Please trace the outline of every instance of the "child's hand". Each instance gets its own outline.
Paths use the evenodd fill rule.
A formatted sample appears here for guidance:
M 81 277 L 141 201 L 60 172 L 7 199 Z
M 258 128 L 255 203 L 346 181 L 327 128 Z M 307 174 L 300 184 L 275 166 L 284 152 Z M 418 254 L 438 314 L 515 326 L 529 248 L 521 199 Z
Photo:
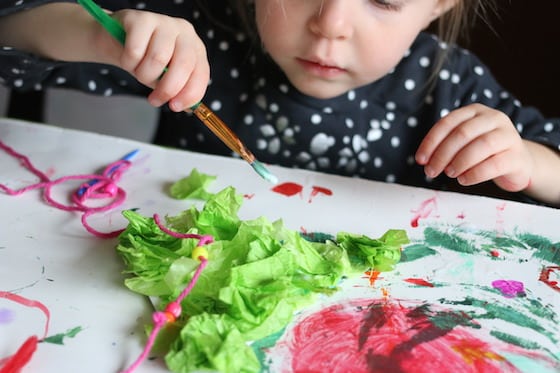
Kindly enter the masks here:
M 209 79 L 209 67 L 207 59 L 205 46 L 190 23 L 183 19 L 150 12 L 126 9 L 115 12 L 111 15 L 121 23 L 126 31 L 126 39 L 124 48 L 102 48 L 106 51 L 111 50 L 119 52 L 114 56 L 119 66 L 134 75 L 138 81 L 154 89 L 148 97 L 149 102 L 156 107 L 168 102 L 171 109 L 178 112 L 189 108 L 201 100 L 206 90 Z M 105 31 L 105 35 L 99 37 L 104 39 L 108 35 Z
M 534 166 L 533 158 L 530 151 L 514 127 L 510 119 L 503 113 L 480 104 L 473 104 L 453 111 L 436 123 L 423 140 L 416 153 L 416 160 L 420 165 L 424 165 L 426 175 L 433 178 L 443 172 L 451 178 L 456 178 L 460 184 L 466 186 L 492 180 L 501 188 L 510 192 L 521 191 L 529 186 Z

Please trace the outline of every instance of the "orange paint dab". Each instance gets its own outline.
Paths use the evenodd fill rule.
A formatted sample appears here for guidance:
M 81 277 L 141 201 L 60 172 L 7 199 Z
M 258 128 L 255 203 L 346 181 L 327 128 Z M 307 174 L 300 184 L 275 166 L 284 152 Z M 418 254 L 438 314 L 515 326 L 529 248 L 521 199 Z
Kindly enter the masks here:
M 486 346 L 478 345 L 473 345 L 466 343 L 462 343 L 458 345 L 452 346 L 452 349 L 458 352 L 467 363 L 471 365 L 488 360 L 501 361 L 505 361 L 505 358 L 498 354 L 492 351 L 485 349 Z
M 366 271 L 365 274 L 368 276 L 369 280 L 370 286 L 374 286 L 375 282 L 378 278 L 381 272 L 374 270 L 370 271 Z

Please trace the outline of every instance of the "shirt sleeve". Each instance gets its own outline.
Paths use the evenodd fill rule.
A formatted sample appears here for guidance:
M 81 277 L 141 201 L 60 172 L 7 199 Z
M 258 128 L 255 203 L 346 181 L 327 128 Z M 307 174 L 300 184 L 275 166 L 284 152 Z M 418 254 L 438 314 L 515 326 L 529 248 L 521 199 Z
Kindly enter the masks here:
M 114 66 L 91 63 L 73 63 L 51 60 L 7 46 L 0 46 L 0 82 L 9 88 L 21 91 L 40 90 L 46 87 L 56 87 L 77 89 L 89 93 L 108 96 L 117 94 L 148 95 L 149 89 L 140 83 L 125 71 Z M 0 0 L 0 17 L 52 2 L 73 2 L 71 1 L 37 0 Z

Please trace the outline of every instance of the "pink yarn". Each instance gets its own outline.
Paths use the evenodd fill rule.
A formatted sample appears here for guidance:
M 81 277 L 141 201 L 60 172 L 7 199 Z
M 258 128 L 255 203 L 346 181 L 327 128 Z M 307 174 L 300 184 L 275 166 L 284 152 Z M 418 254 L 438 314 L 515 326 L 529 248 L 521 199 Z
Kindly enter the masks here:
M 189 238 L 195 238 L 199 240 L 197 246 L 202 246 L 213 242 L 213 237 L 209 235 L 202 235 L 185 233 L 181 233 L 175 232 L 164 226 L 161 221 L 158 214 L 154 214 L 153 217 L 154 221 L 159 228 L 164 232 L 173 237 L 182 239 Z
M 110 238 L 118 236 L 123 230 L 122 229 L 106 233 L 97 230 L 90 226 L 87 220 L 91 215 L 102 212 L 108 211 L 115 208 L 123 203 L 126 197 L 126 192 L 121 188 L 116 185 L 116 183 L 130 166 L 131 162 L 127 160 L 119 160 L 107 166 L 104 170 L 101 175 L 96 174 L 74 175 L 66 176 L 53 180 L 32 165 L 28 157 L 24 156 L 5 144 L 0 139 L 0 148 L 13 157 L 19 160 L 22 166 L 39 178 L 40 182 L 15 190 L 10 188 L 4 184 L 0 184 L 0 189 L 9 195 L 16 196 L 35 189 L 43 189 L 43 197 L 48 204 L 61 210 L 68 211 L 78 211 L 83 212 L 81 219 L 82 224 L 86 230 L 97 237 L 106 238 Z M 54 200 L 51 195 L 52 187 L 70 180 L 85 180 L 78 190 L 84 190 L 83 194 L 75 193 L 72 196 L 72 204 L 67 205 Z M 90 207 L 85 203 L 90 199 L 100 199 L 103 198 L 113 198 L 110 202 L 105 205 L 98 207 Z
M 202 271 L 205 267 L 208 259 L 202 258 L 200 264 L 188 285 L 174 302 L 169 303 L 165 310 L 166 311 L 157 311 L 153 313 L 152 318 L 154 325 L 142 353 L 132 365 L 121 373 L 131 373 L 138 368 L 147 357 L 151 349 L 160 330 L 169 322 L 174 322 L 180 315 L 182 311 L 181 308 L 180 303 L 188 294 L 192 289 L 197 281 Z
M 35 189 L 43 189 L 43 197 L 49 205 L 64 211 L 78 211 L 83 212 L 81 222 L 87 231 L 98 237 L 105 238 L 111 238 L 120 234 L 124 229 L 106 233 L 97 231 L 88 224 L 87 219 L 93 214 L 110 210 L 122 204 L 126 197 L 126 192 L 115 184 L 132 163 L 127 160 L 120 160 L 109 165 L 105 168 L 101 175 L 93 174 L 64 176 L 58 179 L 52 180 L 42 172 L 33 166 L 29 159 L 5 144 L 0 139 L 0 148 L 13 157 L 19 160 L 24 167 L 39 178 L 40 182 L 15 190 L 0 183 L 0 189 L 9 195 L 16 196 Z M 152 316 L 154 325 L 143 351 L 134 363 L 122 373 L 133 373 L 147 357 L 160 330 L 169 322 L 173 322 L 182 314 L 181 303 L 194 287 L 200 275 L 208 262 L 206 258 L 199 256 L 200 263 L 191 280 L 187 286 L 174 301 L 168 304 L 164 311 L 157 311 Z M 58 202 L 52 198 L 51 193 L 52 188 L 68 180 L 86 180 L 72 196 L 73 204 L 69 205 Z M 198 239 L 197 246 L 202 246 L 213 242 L 213 237 L 209 235 L 187 234 L 175 232 L 162 225 L 158 215 L 154 214 L 154 221 L 163 232 L 180 239 L 191 238 Z M 102 198 L 112 198 L 111 202 L 103 206 L 97 207 L 89 207 L 86 203 L 88 199 L 99 199 Z
M 195 285 L 202 271 L 206 266 L 208 261 L 205 257 L 199 256 L 200 263 L 192 278 L 187 286 L 174 301 L 170 302 L 166 307 L 164 311 L 157 311 L 153 313 L 152 320 L 154 325 L 142 353 L 132 365 L 121 373 L 131 373 L 138 368 L 147 357 L 154 343 L 158 333 L 167 323 L 175 321 L 182 314 L 181 303 L 184 299 L 191 291 Z M 159 228 L 164 232 L 174 237 L 182 239 L 187 238 L 194 238 L 199 240 L 196 246 L 201 246 L 213 242 L 213 237 L 209 235 L 188 234 L 184 234 L 172 231 L 162 225 L 158 215 L 154 214 L 154 221 Z

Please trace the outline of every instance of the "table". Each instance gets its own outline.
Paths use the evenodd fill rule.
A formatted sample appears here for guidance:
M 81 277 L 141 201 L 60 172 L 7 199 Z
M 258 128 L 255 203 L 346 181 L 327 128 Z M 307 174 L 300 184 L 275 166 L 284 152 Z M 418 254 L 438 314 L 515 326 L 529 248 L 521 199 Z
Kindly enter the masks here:
M 120 210 L 133 208 L 143 214 L 178 214 L 194 202 L 172 199 L 166 191 L 170 184 L 189 174 L 193 168 L 217 177 L 211 188 L 216 191 L 231 185 L 246 196 L 240 214 L 245 220 L 265 216 L 271 220 L 282 219 L 290 229 L 332 233 L 346 231 L 378 237 L 389 229 L 406 229 L 411 241 L 395 271 L 380 274 L 376 279 L 366 276 L 348 280 L 341 291 L 298 313 L 282 337 L 277 335 L 275 346 L 267 349 L 266 370 L 273 372 L 287 372 L 319 362 L 328 371 L 346 371 L 361 359 L 388 371 L 422 366 L 428 371 L 444 360 L 452 372 L 465 368 L 490 372 L 493 365 L 530 372 L 560 370 L 560 269 L 560 210 L 476 196 L 361 180 L 273 166 L 269 168 L 282 181 L 289 181 L 302 188 L 294 196 L 278 193 L 241 160 L 168 149 L 139 142 L 40 124 L 0 119 L 0 141 L 27 156 L 35 166 L 54 179 L 61 176 L 94 173 L 134 149 L 140 150 L 118 184 L 128 193 L 125 203 L 116 210 L 92 217 L 89 223 L 104 232 L 125 227 Z M 25 371 L 56 372 L 116 372 L 129 366 L 141 351 L 145 340 L 142 327 L 149 323 L 153 309 L 149 300 L 130 291 L 123 284 L 123 263 L 114 250 L 117 240 L 96 238 L 85 230 L 77 213 L 62 211 L 45 204 L 38 190 L 14 197 L 0 192 L 0 291 L 40 302 L 50 311 L 49 336 L 59 336 L 50 343 L 40 343 Z M 0 359 L 10 356 L 31 335 L 43 336 L 46 316 L 39 308 L 27 306 L 0 296 Z M 0 183 L 17 189 L 38 181 L 17 162 L 0 150 Z M 167 372 L 162 359 L 147 360 L 137 372 Z M 64 199 L 76 185 L 56 188 L 55 197 Z M 342 317 L 336 327 L 327 326 L 334 316 Z M 317 331 L 303 337 L 303 330 Z

